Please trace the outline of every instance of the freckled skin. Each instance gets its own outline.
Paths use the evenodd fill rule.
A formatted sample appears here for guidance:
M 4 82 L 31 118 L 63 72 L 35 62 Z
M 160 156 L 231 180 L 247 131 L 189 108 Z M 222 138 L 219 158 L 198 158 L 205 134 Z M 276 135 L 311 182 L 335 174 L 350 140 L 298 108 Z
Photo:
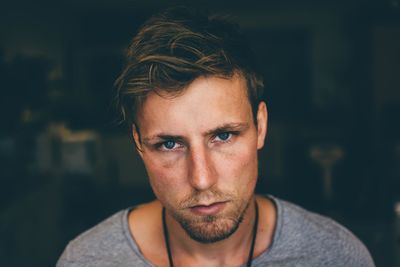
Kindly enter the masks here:
M 215 235 L 217 231 L 222 232 L 227 232 L 233 228 L 246 209 L 253 196 L 257 178 L 257 151 L 264 145 L 266 118 L 266 111 L 264 102 L 260 104 L 258 113 L 261 113 L 261 126 L 256 126 L 254 122 L 250 104 L 246 92 L 246 81 L 238 75 L 234 75 L 231 79 L 225 79 L 214 77 L 200 77 L 188 86 L 182 94 L 174 98 L 161 96 L 153 93 L 149 94 L 141 110 L 138 119 L 138 126 L 142 140 L 149 138 L 150 142 L 140 143 L 137 131 L 133 131 L 134 138 L 140 149 L 140 154 L 143 160 L 154 192 L 157 198 L 172 216 L 178 221 L 184 221 L 203 234 Z M 205 222 L 202 217 L 194 214 L 190 211 L 190 207 L 194 205 L 215 203 L 214 202 L 225 201 L 226 205 L 221 213 L 215 216 L 213 223 Z M 206 134 L 211 130 L 228 123 L 236 123 L 246 126 L 240 128 L 237 135 L 231 135 L 228 141 L 222 141 L 213 134 Z M 179 141 L 176 149 L 167 150 L 154 147 L 156 141 L 150 138 L 160 133 L 182 137 L 183 141 Z

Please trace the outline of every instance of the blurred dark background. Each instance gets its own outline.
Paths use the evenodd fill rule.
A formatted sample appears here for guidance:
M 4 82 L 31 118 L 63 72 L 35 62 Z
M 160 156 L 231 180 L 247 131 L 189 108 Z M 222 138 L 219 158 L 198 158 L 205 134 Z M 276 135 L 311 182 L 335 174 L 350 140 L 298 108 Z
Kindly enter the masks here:
M 269 108 L 269 127 L 267 145 L 260 154 L 260 178 L 257 191 L 289 200 L 336 219 L 354 232 L 366 244 L 378 266 L 400 266 L 400 0 L 350 1 L 303 1 L 289 0 L 254 1 L 229 1 L 201 0 L 189 3 L 193 7 L 221 14 L 230 14 L 232 20 L 241 24 L 262 63 L 266 87 L 264 96 Z M 0 185 L 0 255 L 2 266 L 53 266 L 68 241 L 80 233 L 118 210 L 153 199 L 143 166 L 135 152 L 127 128 L 116 125 L 110 105 L 113 83 L 122 67 L 124 50 L 140 24 L 153 13 L 176 4 L 188 4 L 184 1 L 118 1 L 71 0 L 67 1 L 17 1 L 1 4 L 0 13 Z

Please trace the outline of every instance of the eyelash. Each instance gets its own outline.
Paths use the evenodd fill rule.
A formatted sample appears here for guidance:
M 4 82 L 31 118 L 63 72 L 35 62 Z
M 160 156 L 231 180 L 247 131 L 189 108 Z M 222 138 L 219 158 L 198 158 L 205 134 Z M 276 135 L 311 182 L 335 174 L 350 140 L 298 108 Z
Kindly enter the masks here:
M 240 134 L 239 133 L 238 131 L 228 131 L 226 132 L 221 132 L 214 135 L 213 139 L 213 143 L 230 143 L 232 140 L 232 138 Z M 172 140 L 167 140 L 162 142 L 154 144 L 155 149 L 160 151 L 165 152 L 174 151 L 180 148 L 181 147 L 175 148 L 168 149 L 164 147 L 167 142 L 173 142 L 177 145 L 179 146 L 183 146 L 183 144 L 178 141 Z M 230 135 L 227 140 L 215 140 L 220 134 L 224 134 L 226 133 Z
M 174 142 L 174 143 L 179 145 L 182 146 L 182 144 L 181 144 L 177 141 L 171 140 L 168 140 L 161 142 L 154 145 L 155 149 L 161 151 L 166 152 L 176 150 L 176 148 L 168 149 L 166 149 L 164 145 L 168 142 Z
M 218 142 L 227 143 L 231 142 L 233 137 L 237 136 L 240 133 L 233 131 L 229 132 L 222 132 L 218 133 L 214 136 L 214 140 L 219 136 L 217 135 L 224 134 L 228 134 L 231 135 L 227 138 L 229 139 L 223 140 L 222 139 L 217 141 Z

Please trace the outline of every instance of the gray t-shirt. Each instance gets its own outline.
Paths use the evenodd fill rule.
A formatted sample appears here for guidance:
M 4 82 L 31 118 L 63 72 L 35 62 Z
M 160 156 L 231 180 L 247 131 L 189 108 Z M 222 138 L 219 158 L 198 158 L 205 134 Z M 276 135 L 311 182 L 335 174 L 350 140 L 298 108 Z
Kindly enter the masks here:
M 286 267 L 367 267 L 375 266 L 371 257 L 365 246 L 348 230 L 334 221 L 326 217 L 307 211 L 300 207 L 288 202 L 269 196 L 275 203 L 277 210 L 277 221 L 272 243 L 266 251 L 253 260 L 253 266 Z M 128 225 L 128 217 L 129 209 L 119 212 L 79 236 L 69 243 L 56 265 L 58 267 L 127 267 L 131 266 L 142 267 L 155 266 L 144 258 L 130 232 Z

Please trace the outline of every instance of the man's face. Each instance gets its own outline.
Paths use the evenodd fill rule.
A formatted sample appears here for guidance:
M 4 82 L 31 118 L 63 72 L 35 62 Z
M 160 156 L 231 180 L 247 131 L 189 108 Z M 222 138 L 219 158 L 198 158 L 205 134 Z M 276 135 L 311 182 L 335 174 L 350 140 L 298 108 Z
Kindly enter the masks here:
M 257 178 L 257 152 L 264 144 L 267 117 L 265 104 L 261 102 L 257 115 L 257 127 L 254 122 L 251 108 L 246 91 L 246 81 L 239 75 L 234 75 L 230 80 L 216 77 L 200 77 L 192 83 L 178 96 L 159 95 L 155 93 L 150 93 L 142 106 L 138 120 L 138 127 L 140 131 L 140 139 L 135 128 L 133 133 L 150 180 L 151 185 L 156 196 L 169 213 L 173 216 L 193 239 L 204 243 L 215 242 L 228 237 L 237 229 L 252 198 Z

